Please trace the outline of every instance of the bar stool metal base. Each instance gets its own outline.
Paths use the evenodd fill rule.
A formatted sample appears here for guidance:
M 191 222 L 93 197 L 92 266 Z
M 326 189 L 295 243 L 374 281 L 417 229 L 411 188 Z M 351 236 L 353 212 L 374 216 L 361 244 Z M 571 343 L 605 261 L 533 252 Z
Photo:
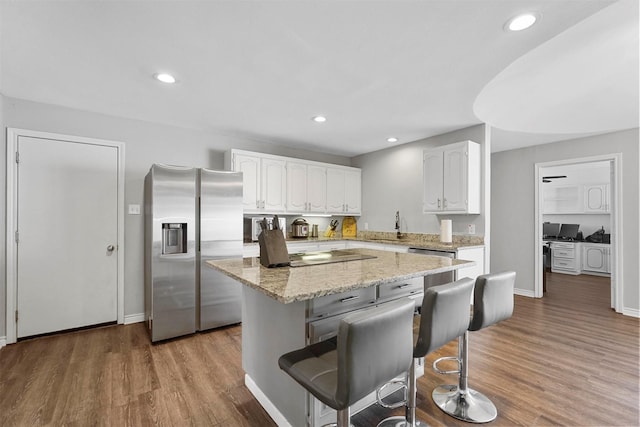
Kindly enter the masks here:
M 402 416 L 396 416 L 390 417 L 385 419 L 378 424 L 377 427 L 428 427 L 428 424 L 425 422 L 420 420 L 416 420 L 414 426 L 407 422 L 406 418 Z
M 457 385 L 441 385 L 432 391 L 432 396 L 433 400 L 440 409 L 446 413 L 456 418 L 467 422 L 476 423 L 485 423 L 493 421 L 497 416 L 497 410 L 494 404 L 484 395 L 474 390 L 467 388 L 466 393 L 463 395 Z

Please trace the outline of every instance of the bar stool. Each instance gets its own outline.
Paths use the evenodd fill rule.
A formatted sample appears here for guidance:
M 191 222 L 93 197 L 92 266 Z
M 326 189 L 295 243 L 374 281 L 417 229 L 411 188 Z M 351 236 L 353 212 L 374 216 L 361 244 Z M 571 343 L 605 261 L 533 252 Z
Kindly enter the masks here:
M 425 421 L 416 419 L 417 384 L 416 369 L 419 359 L 436 350 L 457 337 L 463 336 L 469 326 L 469 313 L 474 284 L 474 279 L 464 278 L 453 282 L 427 288 L 424 293 L 418 337 L 413 352 L 413 360 L 409 373 L 409 383 L 405 417 L 399 416 L 387 418 L 380 423 L 377 427 L 406 427 L 427 426 Z
M 511 317 L 513 310 L 513 295 L 516 273 L 511 271 L 478 276 L 476 280 L 474 296 L 473 316 L 467 330 L 459 340 L 458 357 L 441 357 L 433 363 L 433 367 L 439 374 L 456 373 L 460 376 L 458 385 L 442 385 L 433 390 L 432 397 L 437 406 L 446 413 L 460 420 L 476 423 L 484 423 L 492 421 L 497 417 L 497 410 L 494 404 L 484 395 L 467 387 L 468 379 L 468 348 L 469 336 L 468 331 L 477 331 Z M 442 371 L 436 366 L 442 360 L 454 360 L 458 362 L 459 369 L 454 371 Z
M 352 314 L 341 319 L 336 340 L 323 341 L 288 353 L 278 359 L 278 366 L 319 400 L 337 411 L 337 427 L 350 427 L 350 406 L 374 391 L 383 384 L 408 371 L 411 364 L 411 352 L 413 340 L 412 328 L 413 324 L 414 302 L 406 298 Z

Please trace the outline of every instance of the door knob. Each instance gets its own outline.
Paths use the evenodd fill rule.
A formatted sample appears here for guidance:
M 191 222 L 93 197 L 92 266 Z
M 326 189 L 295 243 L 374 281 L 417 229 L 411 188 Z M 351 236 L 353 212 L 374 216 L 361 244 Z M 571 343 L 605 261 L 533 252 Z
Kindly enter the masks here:
M 115 248 L 114 245 L 108 245 L 107 247 L 107 251 L 109 252 L 113 252 Z

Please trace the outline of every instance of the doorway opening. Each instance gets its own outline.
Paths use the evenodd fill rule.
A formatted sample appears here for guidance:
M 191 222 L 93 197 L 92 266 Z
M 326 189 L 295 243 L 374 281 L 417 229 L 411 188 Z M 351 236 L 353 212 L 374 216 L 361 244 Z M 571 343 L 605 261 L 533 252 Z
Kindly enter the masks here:
M 534 296 L 539 298 L 545 296 L 545 285 L 557 286 L 564 280 L 581 280 L 595 286 L 609 286 L 610 291 L 605 293 L 610 301 L 610 307 L 621 313 L 622 287 L 620 276 L 622 258 L 621 186 L 621 153 L 582 158 L 535 164 L 535 187 L 536 198 L 535 209 L 535 283 Z

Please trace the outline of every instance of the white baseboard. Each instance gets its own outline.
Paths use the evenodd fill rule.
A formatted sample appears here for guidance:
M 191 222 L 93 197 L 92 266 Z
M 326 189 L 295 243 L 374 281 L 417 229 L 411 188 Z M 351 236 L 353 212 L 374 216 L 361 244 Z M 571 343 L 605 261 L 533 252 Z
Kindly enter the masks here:
M 1 338 L 0 336 L 0 348 L 4 347 L 5 345 L 6 347 L 6 336 L 2 336 Z
M 249 390 L 258 401 L 265 410 L 279 427 L 292 427 L 291 425 L 281 413 L 262 391 L 255 383 L 249 375 L 245 373 L 245 384 Z
M 135 323 L 144 322 L 145 320 L 145 314 L 143 313 L 139 313 L 137 314 L 125 315 L 124 320 L 124 324 L 126 325 Z
M 514 294 L 522 296 L 534 298 L 535 296 L 534 291 L 525 289 L 515 288 L 514 290 Z
M 636 309 L 626 308 L 623 307 L 622 314 L 624 315 L 640 318 L 640 310 Z

